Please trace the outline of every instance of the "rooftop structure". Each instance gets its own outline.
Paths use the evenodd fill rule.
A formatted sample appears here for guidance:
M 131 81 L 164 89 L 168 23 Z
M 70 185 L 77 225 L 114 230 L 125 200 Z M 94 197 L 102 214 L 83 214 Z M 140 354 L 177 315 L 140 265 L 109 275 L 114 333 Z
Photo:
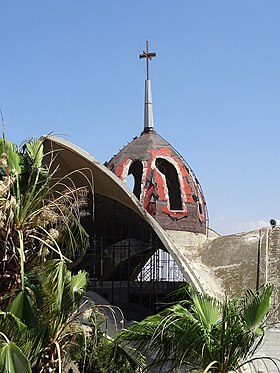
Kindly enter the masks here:
M 48 155 L 51 148 L 58 152 L 52 167 L 60 166 L 57 171 L 63 176 L 81 168 L 88 171 L 88 179 L 94 179 L 94 206 L 89 210 L 94 210 L 94 215 L 85 216 L 83 224 L 90 236 L 90 247 L 80 266 L 89 272 L 91 289 L 111 304 L 120 307 L 128 320 L 140 320 L 144 317 L 155 312 L 162 301 L 166 302 L 166 295 L 186 281 L 191 284 L 199 291 L 223 299 L 224 295 L 230 296 L 245 288 L 258 289 L 262 284 L 273 283 L 275 287 L 272 300 L 272 321 L 278 328 L 269 331 L 269 336 L 261 351 L 261 356 L 278 357 L 279 348 L 280 292 L 280 227 L 272 220 L 271 227 L 227 236 L 220 236 L 207 227 L 207 213 L 205 201 L 201 187 L 193 171 L 177 151 L 155 131 L 152 107 L 151 82 L 149 74 L 149 61 L 157 54 L 149 52 L 147 42 L 146 49 L 139 57 L 146 58 L 147 68 L 147 78 L 145 82 L 144 131 L 127 145 L 104 166 L 83 150 L 55 136 L 50 136 L 45 139 L 45 150 Z M 84 180 L 79 172 L 74 174 L 75 185 L 83 185 Z M 129 176 L 133 176 L 134 184 L 131 191 L 125 184 Z M 272 364 L 268 372 L 279 372 L 279 368 Z
M 136 137 L 106 164 L 108 168 L 116 174 L 122 181 L 126 182 L 128 176 L 133 175 L 134 181 L 133 192 L 149 214 L 153 216 L 164 229 L 171 230 L 185 231 L 206 234 L 206 229 L 207 213 L 205 199 L 203 195 L 202 189 L 194 173 L 179 153 L 165 140 L 155 131 L 154 125 L 149 61 L 156 56 L 156 53 L 150 53 L 148 49 L 148 42 L 146 42 L 146 50 L 138 57 L 147 59 L 147 74 L 145 82 L 144 121 L 144 129 L 140 136 Z

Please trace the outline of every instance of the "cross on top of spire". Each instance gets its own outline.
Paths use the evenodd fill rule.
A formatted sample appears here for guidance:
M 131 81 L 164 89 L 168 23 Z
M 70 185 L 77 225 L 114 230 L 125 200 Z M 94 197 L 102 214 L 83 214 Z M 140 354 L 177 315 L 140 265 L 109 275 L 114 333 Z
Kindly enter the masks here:
M 148 49 L 149 45 L 148 47 L 148 39 L 146 42 L 146 51 L 143 51 L 143 53 L 139 55 L 139 59 L 146 58 L 146 68 L 147 76 L 146 80 L 149 80 L 149 60 L 150 60 L 154 57 L 156 57 L 156 53 L 155 52 L 151 52 L 151 54 Z

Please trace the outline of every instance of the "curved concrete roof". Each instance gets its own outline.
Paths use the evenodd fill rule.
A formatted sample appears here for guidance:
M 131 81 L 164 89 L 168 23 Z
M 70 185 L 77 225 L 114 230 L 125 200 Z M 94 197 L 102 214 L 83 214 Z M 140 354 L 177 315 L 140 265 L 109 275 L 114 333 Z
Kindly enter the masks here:
M 81 148 L 73 144 L 62 138 L 52 135 L 44 138 L 44 144 L 48 150 L 52 148 L 58 154 L 60 167 L 62 169 L 64 174 L 72 171 L 76 169 L 89 169 L 94 179 L 94 188 L 95 192 L 104 196 L 109 197 L 123 204 L 132 209 L 136 213 L 141 215 L 139 208 L 141 205 L 130 189 L 126 187 L 124 183 L 102 164 L 96 160 L 93 156 Z M 81 173 L 81 182 L 84 183 L 84 179 Z
M 91 155 L 87 152 L 79 147 L 59 137 L 51 135 L 44 137 L 44 147 L 46 152 L 52 149 L 57 153 L 57 161 L 60 167 L 58 173 L 61 176 L 79 169 L 89 170 L 94 180 L 94 190 L 97 193 L 115 200 L 128 207 L 146 221 L 152 228 L 164 246 L 174 259 L 186 278 L 198 291 L 203 292 L 207 291 L 211 293 L 211 289 L 205 289 L 205 283 L 202 284 L 190 263 L 170 237 L 156 221 L 149 215 L 129 188 L 112 172 L 105 166 L 99 162 Z M 81 173 L 79 182 L 84 186 L 85 180 Z M 77 176 L 80 177 L 78 172 Z

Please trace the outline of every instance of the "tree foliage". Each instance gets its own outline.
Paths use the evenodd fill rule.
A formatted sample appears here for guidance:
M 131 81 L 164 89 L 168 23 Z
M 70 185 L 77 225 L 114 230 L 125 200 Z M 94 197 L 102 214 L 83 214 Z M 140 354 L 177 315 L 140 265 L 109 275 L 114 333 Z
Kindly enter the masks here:
M 88 369 L 95 369 L 95 373 L 105 371 L 109 367 L 116 373 L 135 371 L 135 357 L 129 358 L 128 349 L 118 348 L 114 341 L 107 336 L 106 331 L 102 331 L 100 324 L 105 318 L 94 304 L 87 305 L 85 314 L 84 309 L 87 302 L 83 297 L 86 291 L 88 274 L 84 271 L 73 274 L 71 270 L 75 263 L 76 257 L 82 257 L 89 244 L 88 235 L 81 225 L 81 218 L 85 213 L 88 205 L 87 194 L 93 195 L 92 184 L 82 170 L 76 170 L 79 175 L 84 174 L 86 187 L 76 187 L 73 178 L 75 171 L 62 178 L 57 178 L 53 162 L 56 155 L 52 152 L 48 154 L 48 166 L 45 162 L 42 140 L 31 139 L 18 148 L 3 137 L 0 141 L 0 325 L 0 373 L 54 372 L 65 372 L 67 364 L 75 357 L 81 360 L 80 365 L 82 372 L 87 362 Z M 94 368 L 90 362 L 91 357 L 96 363 Z
M 265 318 L 269 310 L 270 300 L 273 287 L 269 285 L 262 287 L 257 291 L 247 290 L 240 296 L 220 302 L 212 297 L 200 294 L 188 285 L 183 290 L 185 298 L 178 303 L 155 315 L 149 317 L 138 323 L 134 324 L 118 336 L 119 342 L 133 342 L 134 346 L 153 358 L 153 362 L 149 366 L 157 366 L 159 370 L 168 366 L 171 372 L 174 368 L 190 366 L 201 371 L 205 370 L 213 372 L 225 373 L 236 369 L 241 359 L 246 359 L 254 347 L 257 339 L 263 335 Z
M 33 139 L 19 147 L 17 147 L 5 139 L 0 139 L 0 302 L 8 294 L 20 287 L 24 288 L 24 278 L 23 273 L 33 267 L 42 263 L 50 257 L 59 257 L 64 260 L 69 259 L 69 264 L 77 253 L 81 254 L 88 248 L 88 236 L 80 224 L 80 216 L 86 205 L 86 187 L 76 188 L 72 181 L 67 177 L 60 179 L 55 179 L 55 170 L 51 172 L 51 167 L 44 164 L 43 145 L 42 141 Z M 73 230 L 74 226 L 78 225 L 79 229 Z

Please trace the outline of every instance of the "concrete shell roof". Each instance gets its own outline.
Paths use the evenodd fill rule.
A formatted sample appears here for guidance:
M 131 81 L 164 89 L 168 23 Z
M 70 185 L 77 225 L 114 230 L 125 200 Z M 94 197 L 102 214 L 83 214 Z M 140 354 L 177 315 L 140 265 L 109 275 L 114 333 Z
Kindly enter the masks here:
M 185 276 L 188 282 L 192 283 L 198 291 L 206 292 L 198 277 L 195 273 L 191 265 L 174 242 L 158 223 L 150 216 L 142 206 L 139 201 L 125 184 L 112 172 L 105 166 L 99 162 L 91 155 L 79 147 L 57 136 L 48 136 L 44 138 L 44 148 L 45 152 L 53 149 L 56 153 L 56 161 L 60 166 L 58 176 L 62 176 L 75 170 L 88 169 L 93 177 L 94 183 L 94 188 L 95 192 L 115 200 L 130 208 L 134 212 L 142 217 L 152 228 L 166 249 L 170 253 Z M 75 179 L 76 184 L 85 185 L 85 179 L 81 174 L 80 179 Z M 79 178 L 79 173 L 74 176 Z
M 94 180 L 94 189 L 96 193 L 113 199 L 125 205 L 130 208 L 140 216 L 142 212 L 140 203 L 130 190 L 122 181 L 102 164 L 96 160 L 93 156 L 81 148 L 59 137 L 53 135 L 44 138 L 44 144 L 45 150 L 53 149 L 56 153 L 61 171 L 64 175 L 75 170 L 86 169 L 90 170 L 91 176 L 88 172 L 89 179 L 92 176 Z M 84 184 L 85 180 L 81 174 L 79 182 Z

